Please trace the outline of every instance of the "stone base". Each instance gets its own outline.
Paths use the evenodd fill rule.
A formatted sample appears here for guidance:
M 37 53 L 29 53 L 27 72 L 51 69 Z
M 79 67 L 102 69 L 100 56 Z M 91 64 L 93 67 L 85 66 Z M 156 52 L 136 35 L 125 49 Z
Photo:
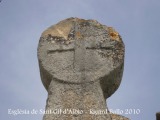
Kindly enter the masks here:
M 111 118 L 111 120 L 130 120 L 130 119 L 120 115 L 114 114 L 110 114 Z

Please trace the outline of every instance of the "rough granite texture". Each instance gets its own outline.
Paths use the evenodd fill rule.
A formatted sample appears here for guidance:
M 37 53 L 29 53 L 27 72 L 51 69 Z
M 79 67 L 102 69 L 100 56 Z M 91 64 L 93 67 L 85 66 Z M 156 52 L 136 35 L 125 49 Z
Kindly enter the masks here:
M 111 120 L 129 120 L 129 119 L 123 116 L 115 114 L 110 114 L 111 118 Z
M 61 110 L 72 109 L 81 110 L 84 112 L 81 114 L 45 114 L 42 120 L 111 120 L 111 114 L 94 115 L 89 113 L 90 109 L 98 110 L 102 110 L 106 109 L 106 99 L 112 95 L 118 88 L 121 82 L 122 75 L 123 71 L 124 61 L 124 45 L 120 36 L 112 27 L 108 27 L 99 23 L 94 20 L 87 20 L 75 18 L 69 18 L 58 23 L 52 26 L 43 32 L 40 38 L 38 49 L 38 56 L 40 71 L 42 82 L 44 86 L 48 92 L 48 98 L 46 104 L 46 111 L 53 110 Z M 113 119 L 112 120 L 126 120 L 128 119 L 121 116 L 116 115 L 112 115 Z

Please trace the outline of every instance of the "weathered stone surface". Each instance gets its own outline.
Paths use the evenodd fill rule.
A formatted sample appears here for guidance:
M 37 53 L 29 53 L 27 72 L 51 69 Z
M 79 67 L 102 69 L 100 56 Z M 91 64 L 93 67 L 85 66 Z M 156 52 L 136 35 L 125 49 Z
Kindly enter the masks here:
M 129 119 L 123 116 L 115 114 L 110 114 L 111 116 L 111 120 L 129 120 Z
M 52 26 L 43 32 L 39 42 L 38 51 L 38 57 L 39 63 L 42 82 L 44 86 L 48 92 L 48 97 L 47 101 L 46 110 L 67 109 L 71 109 L 82 110 L 83 114 L 44 114 L 44 120 L 110 120 L 109 114 L 95 115 L 89 114 L 89 109 L 94 109 L 101 110 L 106 109 L 106 99 L 112 95 L 116 91 L 120 84 L 122 76 L 123 71 L 124 57 L 124 45 L 120 36 L 112 27 L 108 27 L 99 23 L 94 20 L 87 20 L 75 18 L 70 18 L 60 22 L 57 24 Z

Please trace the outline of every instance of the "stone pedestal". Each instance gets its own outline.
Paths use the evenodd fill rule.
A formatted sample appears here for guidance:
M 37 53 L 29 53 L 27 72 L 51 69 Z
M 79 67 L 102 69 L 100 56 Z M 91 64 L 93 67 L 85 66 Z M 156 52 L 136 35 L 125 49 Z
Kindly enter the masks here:
M 94 20 L 87 20 L 75 18 L 70 18 L 60 22 L 57 24 L 52 26 L 43 32 L 39 42 L 38 51 L 38 57 L 42 82 L 44 86 L 48 92 L 48 97 L 46 105 L 46 111 L 49 111 L 44 116 L 43 120 L 111 120 L 111 116 L 106 109 L 106 99 L 112 95 L 118 88 L 121 82 L 122 75 L 123 71 L 124 57 L 124 45 L 120 36 L 112 27 L 108 27 L 99 23 Z M 93 114 L 92 110 L 93 111 L 99 111 L 103 111 L 103 114 Z

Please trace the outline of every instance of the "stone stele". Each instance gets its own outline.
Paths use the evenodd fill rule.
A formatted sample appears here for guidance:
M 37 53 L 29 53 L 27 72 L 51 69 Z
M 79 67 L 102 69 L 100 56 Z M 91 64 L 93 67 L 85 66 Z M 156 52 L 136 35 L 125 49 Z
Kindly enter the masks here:
M 120 36 L 112 27 L 105 26 L 94 20 L 87 20 L 76 18 L 69 18 L 52 26 L 43 32 L 40 38 L 38 48 L 38 56 L 40 71 L 42 82 L 44 86 L 48 93 L 48 98 L 46 104 L 46 108 L 43 120 L 112 120 L 112 116 L 114 117 L 113 120 L 129 120 L 123 116 L 115 115 L 111 115 L 107 110 L 106 103 L 106 99 L 112 95 L 116 91 L 119 86 L 121 82 L 123 70 L 124 62 L 124 45 Z

